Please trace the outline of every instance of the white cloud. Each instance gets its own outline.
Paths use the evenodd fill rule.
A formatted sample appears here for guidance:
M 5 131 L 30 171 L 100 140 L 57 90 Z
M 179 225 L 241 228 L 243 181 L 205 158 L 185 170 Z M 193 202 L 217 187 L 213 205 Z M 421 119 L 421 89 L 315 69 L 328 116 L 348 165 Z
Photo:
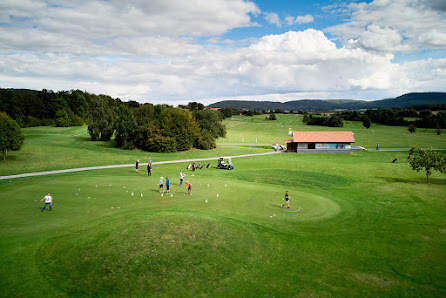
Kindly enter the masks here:
M 123 2 L 118 0 L 102 1 L 71 1 L 61 6 L 47 6 L 44 1 L 15 0 L 0 3 L 0 10 L 3 15 L 2 19 L 11 26 L 0 26 L 0 35 L 19 34 L 25 27 L 28 31 L 32 25 L 38 29 L 32 34 L 45 37 L 49 46 L 59 47 L 58 43 L 52 40 L 61 40 L 59 36 L 69 36 L 74 39 L 92 43 L 105 41 L 124 36 L 185 36 L 205 36 L 222 34 L 234 28 L 253 26 L 258 25 L 251 21 L 250 14 L 258 14 L 261 10 L 253 3 L 240 0 L 196 0 L 193 5 L 187 1 L 163 0 L 131 0 Z M 34 45 L 34 39 L 25 44 L 25 38 L 20 49 L 26 50 Z M 10 19 L 9 15 L 20 17 L 15 19 Z
M 344 23 L 327 28 L 326 31 L 336 35 L 346 43 L 349 40 L 357 40 L 356 45 L 374 51 L 388 53 L 399 51 L 400 52 L 417 52 L 421 50 L 438 49 L 446 49 L 446 27 L 445 2 L 438 1 L 416 0 L 376 0 L 369 3 L 364 2 L 360 3 L 353 2 L 345 6 L 341 9 L 338 7 L 332 9 L 337 12 L 347 12 L 351 17 Z
M 402 66 L 392 62 L 393 55 L 377 55 L 361 49 L 338 48 L 320 31 L 309 29 L 301 32 L 290 31 L 283 34 L 263 36 L 247 48 L 230 49 L 206 48 L 192 49 L 188 55 L 176 55 L 173 49 L 171 59 L 149 59 L 134 61 L 130 59 L 113 59 L 106 61 L 80 56 L 68 56 L 59 54 L 45 55 L 13 54 L 0 56 L 0 80 L 8 87 L 27 87 L 38 82 L 37 90 L 43 88 L 57 90 L 79 89 L 97 93 L 103 93 L 126 100 L 150 101 L 159 103 L 168 101 L 172 104 L 205 98 L 212 98 L 248 95 L 266 98 L 262 95 L 279 94 L 274 98 L 291 100 L 295 94 L 305 95 L 344 94 L 344 98 L 351 94 L 369 94 L 388 93 L 396 87 L 406 90 L 413 86 L 418 76 L 414 70 L 417 66 L 408 65 Z M 424 64 L 426 71 L 417 87 L 427 89 L 439 86 L 439 82 L 445 79 L 445 74 L 438 70 L 444 67 L 445 61 L 433 60 Z
M 300 24 L 309 23 L 314 22 L 314 17 L 312 15 L 308 14 L 307 14 L 303 16 L 297 16 L 295 22 L 295 23 Z
M 273 24 L 279 27 L 281 27 L 281 23 L 280 18 L 276 13 L 268 12 L 264 12 L 264 17 L 267 22 L 271 24 Z
M 269 17 L 271 24 L 282 24 L 276 13 L 262 14 L 255 4 L 238 0 L 197 0 L 195 6 L 186 1 L 170 0 L 94 1 L 76 0 L 60 8 L 58 1 L 6 0 L 0 3 L 0 13 L 9 25 L 0 26 L 0 81 L 3 87 L 61 90 L 77 89 L 106 94 L 126 100 L 176 104 L 196 100 L 226 97 L 249 98 L 255 97 L 281 101 L 296 99 L 300 96 L 308 98 L 378 98 L 399 95 L 407 91 L 430 91 L 443 90 L 446 85 L 445 59 L 425 59 L 399 64 L 394 61 L 393 51 L 409 52 L 424 45 L 441 49 L 446 42 L 444 25 L 440 23 L 434 28 L 429 20 L 422 24 L 421 19 L 428 16 L 440 21 L 440 3 L 417 0 L 416 7 L 427 7 L 422 11 L 410 9 L 396 14 L 392 22 L 390 6 L 398 9 L 406 6 L 401 0 L 354 3 L 343 7 L 351 12 L 349 22 L 329 29 L 345 39 L 345 47 L 339 48 L 320 31 L 312 29 L 267 35 L 257 39 L 247 36 L 235 41 L 222 34 L 236 28 L 259 25 L 252 21 L 251 16 Z M 310 15 L 284 18 L 284 24 L 312 22 L 314 18 Z M 416 21 L 412 24 L 402 17 L 405 12 Z
M 314 18 L 312 15 L 308 14 L 306 14 L 306 15 L 294 17 L 293 16 L 289 16 L 285 17 L 285 21 L 287 24 L 288 25 L 299 24 L 303 24 L 310 23 L 314 22 Z
M 286 21 L 287 25 L 293 25 L 295 20 L 296 19 L 292 16 L 286 16 L 285 19 L 285 23 Z

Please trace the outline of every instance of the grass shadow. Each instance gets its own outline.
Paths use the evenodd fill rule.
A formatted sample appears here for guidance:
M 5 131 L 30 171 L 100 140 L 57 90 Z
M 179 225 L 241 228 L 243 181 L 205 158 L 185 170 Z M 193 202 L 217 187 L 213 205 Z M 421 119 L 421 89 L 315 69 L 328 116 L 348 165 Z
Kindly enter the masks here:
M 400 178 L 396 177 L 377 177 L 387 182 L 394 183 L 405 183 L 421 185 L 427 184 L 426 181 L 426 179 L 416 179 L 418 180 Z M 440 185 L 446 185 L 446 180 L 444 179 L 434 178 L 430 178 L 429 180 L 429 184 Z

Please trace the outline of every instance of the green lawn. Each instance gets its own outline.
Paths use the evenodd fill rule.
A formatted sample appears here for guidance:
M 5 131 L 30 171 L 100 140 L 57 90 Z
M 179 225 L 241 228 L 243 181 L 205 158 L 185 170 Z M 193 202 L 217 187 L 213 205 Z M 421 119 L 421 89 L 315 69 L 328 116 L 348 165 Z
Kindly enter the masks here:
M 25 135 L 25 142 L 21 151 L 9 151 L 6 160 L 0 163 L 0 176 L 32 172 L 103 165 L 126 164 L 132 164 L 138 159 L 143 163 L 147 163 L 150 156 L 153 162 L 171 160 L 212 157 L 265 152 L 272 149 L 256 148 L 220 147 L 213 150 L 197 150 L 193 149 L 185 152 L 165 153 L 151 153 L 138 150 L 123 150 L 116 147 L 114 141 L 104 142 L 96 142 L 90 141 L 86 126 L 80 127 L 59 128 L 55 127 L 39 127 L 22 129 Z
M 20 179 L 0 180 L 0 192 L 4 207 L 0 211 L 0 288 L 3 297 L 106 296 L 188 297 L 193 296 L 219 297 L 370 296 L 421 296 L 440 297 L 446 295 L 446 216 L 446 175 L 434 172 L 430 184 L 425 184 L 425 175 L 411 170 L 405 162 L 407 152 L 376 152 L 354 150 L 351 155 L 281 154 L 234 159 L 235 170 L 231 171 L 219 170 L 214 167 L 193 172 L 186 169 L 186 164 L 157 165 L 151 178 L 143 171 L 136 175 L 133 168 L 101 170 Z M 115 163 L 131 163 L 138 155 L 149 156 L 143 152 L 121 150 L 85 140 L 85 135 L 73 140 L 68 129 L 47 128 L 50 136 L 41 127 L 28 149 L 14 153 L 17 157 L 8 162 L 22 164 L 25 152 L 45 151 L 45 142 L 57 139 L 57 131 L 61 132 L 60 148 L 49 146 L 46 150 L 59 150 L 63 156 L 83 149 L 87 164 L 106 164 L 115 159 Z M 276 132 L 307 128 L 290 115 L 279 115 L 278 122 L 237 117 L 233 120 L 226 120 L 230 142 L 237 143 L 232 138 L 252 133 L 256 126 L 263 143 Z M 371 126 L 380 137 L 380 146 L 401 148 L 406 146 L 407 139 L 395 137 L 405 128 Z M 356 131 L 354 136 L 372 148 L 376 140 L 369 140 L 374 133 L 354 123 L 347 123 L 345 129 Z M 417 132 L 416 142 L 425 141 L 427 146 L 442 147 L 435 134 Z M 172 193 L 161 196 L 157 189 L 159 176 L 171 177 Z M 38 201 L 49 191 L 53 194 L 54 212 L 40 211 L 44 204 Z M 189 197 L 185 187 L 178 186 L 178 173 L 185 170 L 187 180 L 193 183 L 193 194 Z M 292 198 L 290 210 L 280 208 L 286 189 Z M 243 153 L 259 150 L 234 146 L 218 150 Z M 207 156 L 207 151 L 193 151 L 180 154 L 198 158 Z M 175 158 L 175 154 L 159 155 L 149 154 L 157 160 Z M 394 164 L 390 161 L 399 156 L 400 163 Z M 74 135 L 83 128 L 71 128 Z M 64 168 L 55 163 L 47 167 Z M 130 161 L 119 162 L 126 156 Z M 41 152 L 37 156 L 50 156 Z
M 322 130 L 329 131 L 344 130 L 353 131 L 356 141 L 352 146 L 361 146 L 372 149 L 376 147 L 376 143 L 380 143 L 380 148 L 408 148 L 412 146 L 430 147 L 446 149 L 446 134 L 437 135 L 436 129 L 426 129 L 418 128 L 416 133 L 409 133 L 407 127 L 387 126 L 374 124 L 368 129 L 363 126 L 361 121 L 344 121 L 344 127 L 340 128 L 336 128 L 316 126 L 308 126 L 302 123 L 302 115 L 277 114 L 277 121 L 265 120 L 265 116 L 261 115 L 252 117 L 236 116 L 226 119 L 224 123 L 227 127 L 227 138 L 223 139 L 219 139 L 219 144 L 223 145 L 238 144 L 244 143 L 249 144 L 256 144 L 257 137 L 257 144 L 270 144 L 274 142 L 278 142 L 284 145 L 284 141 L 293 138 L 287 135 L 290 128 L 294 131 L 318 131 Z

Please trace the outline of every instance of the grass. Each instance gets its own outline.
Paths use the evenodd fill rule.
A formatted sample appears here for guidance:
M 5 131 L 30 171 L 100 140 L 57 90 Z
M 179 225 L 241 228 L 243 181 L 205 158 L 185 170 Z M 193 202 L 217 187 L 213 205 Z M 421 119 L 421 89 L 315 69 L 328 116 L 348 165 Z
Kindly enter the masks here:
M 2 199 L 0 234 L 0 288 L 3 297 L 18 296 L 38 297 L 71 296 L 229 297 L 350 296 L 444 296 L 446 292 L 444 264 L 446 260 L 446 240 L 445 217 L 446 177 L 435 171 L 427 185 L 424 174 L 412 171 L 405 162 L 406 152 L 381 152 L 353 151 L 351 155 L 281 154 L 234 159 L 235 171 L 225 171 L 212 168 L 192 172 L 185 169 L 186 163 L 154 166 L 154 176 L 149 178 L 143 170 L 137 175 L 132 168 L 112 169 L 0 181 L 0 192 Z M 261 119 L 247 120 L 242 118 L 228 121 L 242 122 L 235 127 L 227 126 L 230 139 L 253 131 L 257 121 L 266 141 L 270 132 L 284 129 L 269 120 L 264 127 Z M 133 160 L 138 152 L 106 148 L 84 140 L 85 155 L 97 158 L 98 164 L 109 162 L 109 158 L 127 156 Z M 173 196 L 159 194 L 157 185 L 159 176 L 170 177 Z M 54 200 L 54 212 L 39 212 L 44 204 L 37 201 L 50 190 Z M 178 173 L 185 170 L 187 180 L 193 184 L 193 195 L 187 195 L 186 189 L 178 185 Z M 71 153 L 78 149 L 65 129 L 60 129 L 62 143 L 68 144 L 66 152 Z M 426 131 L 415 141 L 425 140 L 427 146 L 440 146 L 435 136 Z M 285 190 L 290 190 L 292 213 L 280 208 Z M 290 115 L 278 115 L 284 126 L 301 127 Z M 390 138 L 379 142 L 382 147 L 391 142 L 398 148 L 405 147 L 406 139 L 394 140 Z M 354 136 L 368 144 L 371 131 L 361 133 L 359 127 Z M 396 136 L 404 129 L 381 126 L 374 131 L 388 130 L 388 134 Z M 42 136 L 34 139 L 35 147 L 44 147 L 40 138 L 50 140 L 57 137 L 48 137 L 42 130 Z M 203 151 L 185 153 L 201 159 Z M 255 150 L 235 147 L 223 150 Z M 399 156 L 400 163 L 394 164 L 390 161 Z M 160 154 L 159 159 L 173 157 Z M 91 146 L 98 146 L 96 154 Z M 243 134 L 242 124 L 248 132 Z M 48 131 L 55 134 L 57 129 Z
M 87 126 L 79 127 L 60 128 L 54 127 L 43 127 L 27 128 L 23 129 L 25 136 L 25 143 L 21 151 L 12 151 L 8 152 L 6 161 L 0 162 L 0 176 L 22 173 L 84 167 L 90 166 L 124 164 L 131 164 L 138 160 L 142 163 L 148 163 L 149 156 L 155 162 L 169 160 L 212 157 L 265 152 L 271 150 L 262 148 L 249 148 L 223 147 L 212 150 L 192 150 L 184 152 L 164 153 L 145 152 L 140 150 L 123 150 L 115 146 L 114 141 L 104 142 L 96 142 L 90 141 L 87 131 Z
M 227 119 L 224 123 L 228 129 L 227 138 L 223 139 L 219 139 L 219 144 L 223 145 L 232 144 L 270 144 L 277 142 L 284 145 L 284 140 L 292 139 L 288 134 L 290 128 L 294 131 L 315 131 L 324 130 L 329 131 L 344 130 L 353 131 L 356 141 L 352 146 L 361 146 L 372 149 L 376 147 L 376 143 L 380 143 L 380 148 L 408 148 L 412 146 L 430 147 L 446 149 L 446 134 L 438 135 L 436 129 L 426 129 L 418 128 L 416 133 L 409 133 L 407 127 L 389 126 L 374 124 L 368 129 L 364 127 L 360 121 L 344 121 L 344 127 L 340 128 L 336 128 L 315 126 L 308 126 L 302 123 L 303 115 L 277 114 L 277 121 L 265 120 L 264 115 L 251 117 L 237 116 Z

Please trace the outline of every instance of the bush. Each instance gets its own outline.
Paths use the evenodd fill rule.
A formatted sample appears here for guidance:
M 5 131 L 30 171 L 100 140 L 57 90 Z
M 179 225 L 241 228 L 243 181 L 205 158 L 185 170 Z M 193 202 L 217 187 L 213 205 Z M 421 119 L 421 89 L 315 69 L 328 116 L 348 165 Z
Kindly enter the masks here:
M 198 149 L 207 150 L 211 149 L 216 148 L 216 143 L 214 138 L 207 134 L 206 134 L 197 138 L 195 147 Z
M 409 124 L 408 130 L 411 134 L 412 133 L 416 132 L 416 126 L 412 124 L 410 126 Z
M 366 115 L 364 115 L 363 118 L 363 126 L 367 128 L 370 128 L 371 124 L 371 122 L 370 118 Z
M 58 110 L 56 113 L 56 117 L 55 122 L 57 127 L 68 127 L 72 124 L 71 123 L 70 119 L 66 110 Z
M 177 151 L 175 138 L 160 135 L 156 135 L 149 138 L 148 138 L 146 147 L 149 151 L 158 152 L 175 152 Z
M 82 126 L 84 123 L 84 121 L 81 117 L 77 115 L 73 115 L 71 118 L 71 124 L 74 126 Z

